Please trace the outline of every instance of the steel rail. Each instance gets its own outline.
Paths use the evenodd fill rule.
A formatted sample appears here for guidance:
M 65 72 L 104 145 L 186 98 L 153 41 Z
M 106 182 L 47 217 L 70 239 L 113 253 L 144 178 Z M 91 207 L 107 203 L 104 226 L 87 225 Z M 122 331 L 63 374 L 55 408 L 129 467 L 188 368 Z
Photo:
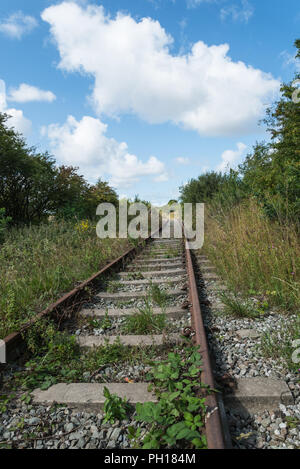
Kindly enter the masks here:
M 203 318 L 199 300 L 198 292 L 191 254 L 187 240 L 185 240 L 185 248 L 186 266 L 188 275 L 189 287 L 189 297 L 191 305 L 191 314 L 192 326 L 195 332 L 194 341 L 195 339 L 195 344 L 199 346 L 199 352 L 201 353 L 203 364 L 203 368 L 201 374 L 201 382 L 212 390 L 215 389 L 214 381 L 210 359 L 208 344 L 204 327 Z M 207 412 L 206 417 L 205 428 L 208 447 L 210 449 L 224 449 L 226 448 L 224 435 L 222 427 L 221 418 L 219 407 L 215 392 L 213 391 L 207 393 L 206 400 Z
M 43 311 L 39 313 L 31 320 L 18 332 L 12 333 L 3 339 L 6 346 L 6 352 L 7 362 L 12 361 L 19 357 L 21 354 L 22 345 L 24 348 L 24 341 L 23 334 L 35 323 L 41 318 L 50 317 L 55 314 L 58 314 L 61 309 L 74 305 L 75 300 L 80 296 L 85 293 L 86 288 L 93 286 L 94 282 L 104 275 L 116 271 L 124 266 L 127 261 L 135 257 L 143 248 L 147 244 L 154 238 L 157 233 L 151 235 L 136 246 L 128 250 L 122 255 L 107 265 L 88 279 L 50 305 Z M 186 263 L 186 268 L 188 277 L 189 289 L 189 298 L 191 306 L 191 316 L 192 326 L 195 331 L 194 341 L 199 347 L 203 362 L 203 368 L 201 372 L 201 382 L 211 389 L 214 390 L 214 382 L 210 360 L 208 346 L 203 322 L 196 281 L 192 260 L 191 253 L 188 247 L 188 242 L 184 236 L 185 248 L 184 256 Z M 219 408 L 216 396 L 214 391 L 208 393 L 207 392 L 206 399 L 207 411 L 205 425 L 205 432 L 209 449 L 224 449 L 226 447 L 222 428 Z
M 60 298 L 54 303 L 48 306 L 48 307 L 26 323 L 19 331 L 11 333 L 3 339 L 2 339 L 5 345 L 6 363 L 12 362 L 21 356 L 24 350 L 24 333 L 34 324 L 40 319 L 51 316 L 58 313 L 61 309 L 74 305 L 75 300 L 84 294 L 87 287 L 93 286 L 94 282 L 102 276 L 113 272 L 124 266 L 127 261 L 132 258 L 143 249 L 144 245 L 149 243 L 158 234 L 156 232 L 140 242 L 136 247 L 131 248 L 119 257 L 111 262 L 99 271 Z M 157 231 L 161 233 L 162 227 Z

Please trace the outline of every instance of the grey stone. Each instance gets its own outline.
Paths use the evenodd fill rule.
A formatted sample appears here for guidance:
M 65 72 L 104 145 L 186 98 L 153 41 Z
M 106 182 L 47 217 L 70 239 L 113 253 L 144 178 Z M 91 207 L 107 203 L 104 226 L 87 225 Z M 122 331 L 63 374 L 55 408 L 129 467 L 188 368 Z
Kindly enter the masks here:
M 260 337 L 260 333 L 259 333 L 253 329 L 243 329 L 236 331 L 237 336 L 242 339 L 245 338 L 255 339 Z
M 36 426 L 41 424 L 41 419 L 39 418 L 34 417 L 34 418 L 29 419 L 28 421 L 28 425 L 31 426 Z
M 77 441 L 82 437 L 82 433 L 76 432 L 72 433 L 69 437 L 69 440 L 72 441 L 76 440 Z
M 68 432 L 66 433 L 73 431 L 74 427 L 74 424 L 73 423 L 69 423 L 65 425 L 64 428 L 65 432 Z
M 272 420 L 268 418 L 263 420 L 262 419 L 261 425 L 266 428 L 270 425 L 271 421 Z
M 78 442 L 76 446 L 81 449 L 84 448 L 84 447 L 86 443 L 85 439 L 82 437 L 78 440 Z
M 116 441 L 119 437 L 122 430 L 119 428 L 115 428 L 110 436 L 110 440 L 111 439 Z

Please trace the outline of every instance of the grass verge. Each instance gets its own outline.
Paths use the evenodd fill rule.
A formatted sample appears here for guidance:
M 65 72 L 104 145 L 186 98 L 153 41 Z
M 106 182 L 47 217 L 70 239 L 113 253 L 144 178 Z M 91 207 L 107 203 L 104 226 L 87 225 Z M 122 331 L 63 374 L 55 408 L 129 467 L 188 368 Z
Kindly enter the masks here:
M 118 239 L 107 239 L 101 240 L 96 236 L 95 227 L 89 224 L 79 225 L 69 222 L 60 221 L 42 225 L 12 230 L 8 235 L 5 243 L 0 248 L 0 338 L 3 338 L 10 333 L 17 330 L 30 318 L 56 300 L 65 292 L 70 290 L 77 284 L 83 281 L 106 265 L 110 261 L 122 254 L 129 246 L 128 240 Z
M 300 253 L 299 234 L 295 227 L 281 225 L 266 218 L 262 211 L 255 203 L 251 202 L 232 209 L 230 213 L 226 214 L 215 212 L 208 208 L 208 213 L 206 221 L 206 233 L 204 250 L 216 267 L 219 273 L 233 291 L 242 293 L 246 297 L 250 295 L 261 296 L 271 305 L 276 305 L 288 311 L 298 311 L 300 306 Z
M 262 316 L 268 311 L 269 305 L 266 301 L 261 301 L 257 300 L 255 303 L 253 300 L 241 298 L 240 296 L 234 293 L 230 292 L 221 292 L 219 295 L 220 298 L 225 307 L 224 310 L 225 314 L 229 314 L 238 318 L 257 318 Z

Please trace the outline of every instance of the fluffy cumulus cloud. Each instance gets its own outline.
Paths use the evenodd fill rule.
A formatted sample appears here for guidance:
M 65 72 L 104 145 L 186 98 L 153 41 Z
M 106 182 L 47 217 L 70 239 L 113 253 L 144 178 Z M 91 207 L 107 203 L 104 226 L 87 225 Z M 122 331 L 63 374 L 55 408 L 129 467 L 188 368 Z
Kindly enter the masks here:
M 125 142 L 119 143 L 114 139 L 106 136 L 107 129 L 107 125 L 93 117 L 85 116 L 78 122 L 73 116 L 69 116 L 64 125 L 53 124 L 42 128 L 42 134 L 49 138 L 52 151 L 61 163 L 80 167 L 80 169 L 89 180 L 94 180 L 103 176 L 109 176 L 111 184 L 115 186 L 129 186 L 137 181 L 143 176 L 148 176 L 157 181 L 163 181 L 167 179 L 164 163 L 158 160 L 155 156 L 151 156 L 146 162 L 142 162 L 138 157 L 128 152 L 128 147 Z
M 10 89 L 9 95 L 7 98 L 8 100 L 22 103 L 36 101 L 42 101 L 51 102 L 55 100 L 56 96 L 50 91 L 45 91 L 33 86 L 23 83 L 17 88 Z
M 197 130 L 201 135 L 216 136 L 249 133 L 257 129 L 257 121 L 262 116 L 265 106 L 279 90 L 279 82 L 271 76 L 242 62 L 235 62 L 228 56 L 229 48 L 227 44 L 209 46 L 201 41 L 195 43 L 186 55 L 173 55 L 170 50 L 174 40 L 162 27 L 158 21 L 147 18 L 138 21 L 128 15 L 119 13 L 114 17 L 108 16 L 102 6 L 90 5 L 84 7 L 72 2 L 64 2 L 45 9 L 42 14 L 43 20 L 49 23 L 52 36 L 56 43 L 60 54 L 59 69 L 70 72 L 79 71 L 95 78 L 95 82 L 91 100 L 99 115 L 103 114 L 117 116 L 123 113 L 133 113 L 150 123 L 161 123 L 170 121 L 187 129 Z
M 218 167 L 217 168 L 218 171 L 225 172 L 230 168 L 231 168 L 237 163 L 238 163 L 244 154 L 247 147 L 244 143 L 241 142 L 237 143 L 237 149 L 235 150 L 225 150 L 221 156 L 222 161 Z
M 0 20 L 0 32 L 13 39 L 21 39 L 25 35 L 30 33 L 33 29 L 37 27 L 38 24 L 35 18 L 29 15 L 25 15 L 22 11 L 18 11 L 13 13 L 5 19 Z
M 4 81 L 0 79 L 0 112 L 5 113 L 10 116 L 11 116 L 7 123 L 8 127 L 13 127 L 19 132 L 26 135 L 30 134 L 31 128 L 31 121 L 25 118 L 22 110 L 18 110 L 14 108 L 9 108 L 7 105 L 6 86 Z

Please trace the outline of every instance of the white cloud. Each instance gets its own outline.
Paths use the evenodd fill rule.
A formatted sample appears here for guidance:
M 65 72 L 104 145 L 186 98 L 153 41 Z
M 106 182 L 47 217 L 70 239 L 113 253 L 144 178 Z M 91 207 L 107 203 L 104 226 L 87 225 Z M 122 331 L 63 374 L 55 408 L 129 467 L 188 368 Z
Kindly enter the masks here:
M 85 8 L 71 2 L 64 2 L 47 8 L 42 14 L 43 20 L 49 23 L 60 54 L 59 69 L 71 72 L 77 71 L 94 77 L 95 83 L 92 95 L 90 99 L 99 115 L 103 114 L 117 116 L 123 113 L 133 113 L 150 123 L 161 123 L 170 121 L 185 128 L 195 130 L 206 136 L 244 134 L 257 130 L 257 122 L 264 113 L 265 105 L 274 99 L 274 94 L 278 92 L 280 83 L 271 76 L 240 61 L 235 63 L 228 55 L 229 45 L 208 46 L 202 41 L 195 43 L 187 55 L 172 55 L 170 49 L 173 43 L 173 38 L 167 34 L 158 21 L 147 18 L 137 21 L 128 15 L 118 13 L 114 18 L 106 15 L 102 6 L 90 5 Z
M 215 0 L 186 0 L 187 6 L 187 8 L 192 9 L 192 8 L 196 8 L 200 5 L 204 3 L 214 3 L 217 1 Z
M 29 34 L 38 24 L 35 18 L 29 15 L 25 15 L 22 11 L 17 11 L 5 19 L 0 21 L 0 32 L 1 32 L 11 38 L 16 39 L 21 39 L 25 34 Z
M 238 162 L 239 160 L 243 155 L 247 147 L 248 146 L 243 143 L 239 142 L 238 144 L 237 142 L 237 150 L 225 150 L 221 156 L 222 161 L 220 165 L 217 168 L 218 171 L 225 172 L 230 168 L 232 168 L 234 164 Z
M 129 153 L 126 142 L 119 143 L 115 139 L 106 137 L 107 125 L 95 118 L 85 116 L 78 122 L 73 116 L 69 116 L 65 124 L 62 125 L 54 124 L 42 128 L 42 134 L 48 136 L 51 148 L 56 157 L 61 163 L 69 165 L 78 166 L 84 175 L 91 180 L 95 180 L 104 175 L 110 176 L 110 182 L 115 186 L 129 186 L 137 181 L 144 176 L 151 176 L 158 181 L 162 181 L 167 179 L 164 163 L 158 160 L 155 156 L 151 156 L 146 162 L 143 162 L 134 155 Z
M 252 4 L 247 0 L 241 0 L 241 4 L 240 5 L 234 4 L 232 4 L 221 9 L 220 15 L 222 20 L 226 20 L 229 17 L 231 17 L 233 21 L 238 21 L 242 22 L 247 23 L 253 15 L 254 13 L 254 8 Z
M 6 86 L 4 81 L 0 79 L 0 112 L 5 113 L 11 116 L 7 123 L 8 127 L 13 127 L 19 132 L 26 135 L 30 133 L 31 129 L 31 121 L 24 117 L 22 110 L 18 110 L 13 108 L 8 108 L 7 104 L 6 91 Z
M 300 72 L 300 62 L 299 58 L 296 58 L 295 55 L 290 54 L 287 50 L 285 50 L 280 53 L 280 57 L 282 58 L 284 67 L 292 67 L 296 70 L 294 71 Z
M 177 163 L 183 165 L 188 165 L 190 162 L 189 158 L 185 157 L 177 157 L 176 160 Z
M 163 172 L 163 173 L 156 177 L 154 179 L 155 182 L 165 182 L 169 180 L 169 177 L 167 173 L 165 172 Z
M 147 0 L 148 2 L 152 4 L 152 5 L 155 9 L 159 9 L 160 8 L 162 3 L 168 1 L 170 2 L 168 3 L 175 4 L 176 2 L 176 0 Z
M 230 0 L 186 0 L 188 9 L 196 8 L 203 4 L 207 3 L 214 4 L 227 4 L 220 9 L 220 16 L 223 21 L 230 17 L 233 21 L 238 22 L 242 22 L 247 23 L 254 14 L 255 9 L 251 3 L 247 0 L 239 0 L 239 3 L 234 3 Z
M 40 101 L 53 102 L 56 98 L 55 94 L 50 91 L 45 91 L 33 86 L 23 83 L 17 88 L 11 88 L 9 94 L 10 95 L 6 98 L 10 101 L 18 102 L 22 103 L 36 101 Z

